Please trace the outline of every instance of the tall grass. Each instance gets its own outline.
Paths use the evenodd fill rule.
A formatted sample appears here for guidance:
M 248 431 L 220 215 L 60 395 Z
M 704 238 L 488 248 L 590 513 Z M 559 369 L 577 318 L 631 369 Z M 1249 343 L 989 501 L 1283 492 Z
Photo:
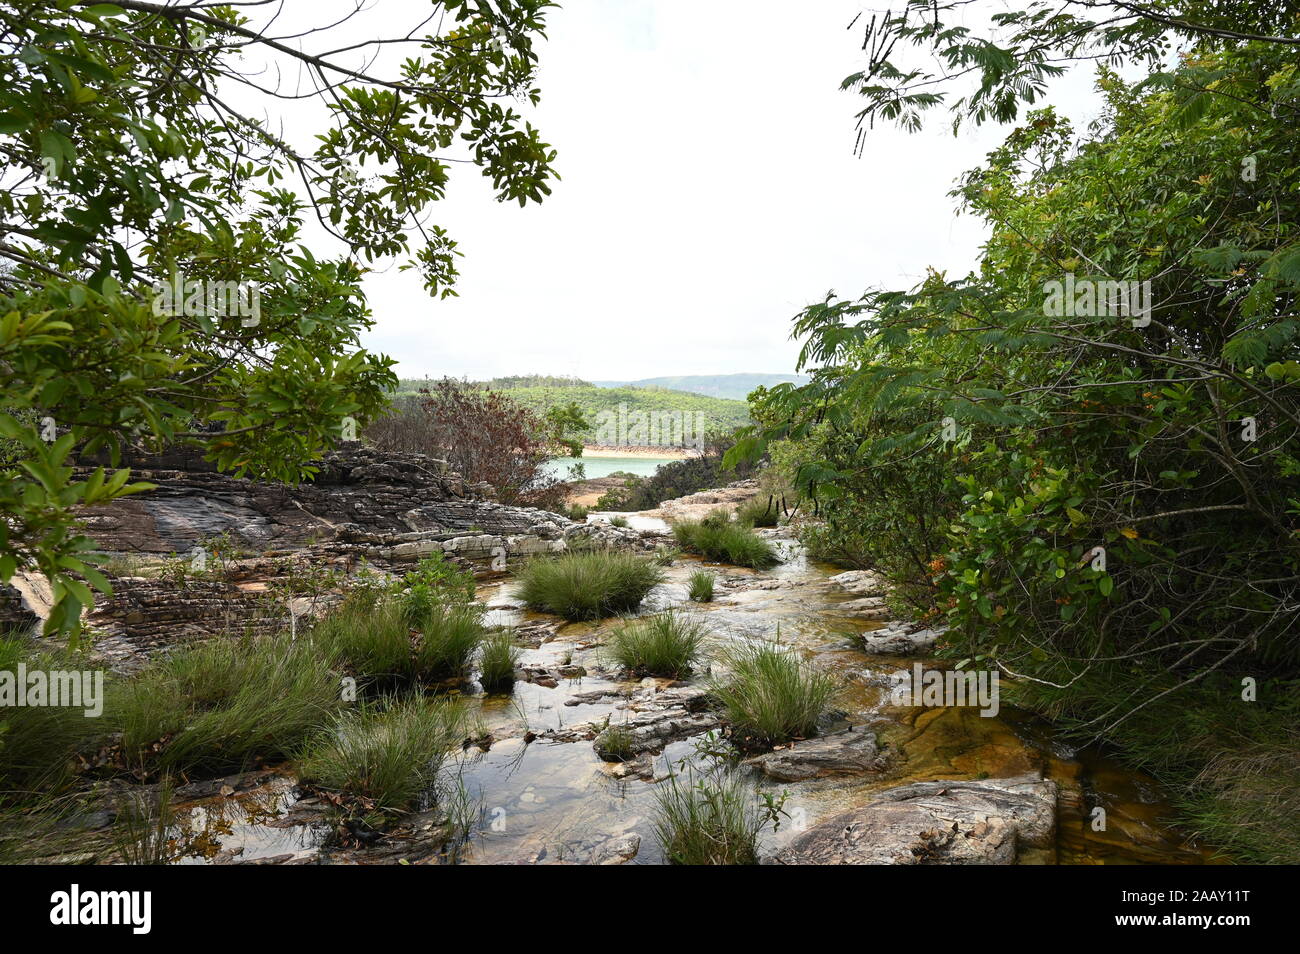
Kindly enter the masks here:
M 650 589 L 664 579 L 660 569 L 647 560 L 630 554 L 611 551 L 588 551 L 532 560 L 522 569 L 520 595 L 530 607 L 559 615 L 571 620 L 593 620 L 631 611 L 637 607 Z
M 703 624 L 670 611 L 643 619 L 630 621 L 613 633 L 606 651 L 622 668 L 636 674 L 676 677 L 689 672 L 700 651 L 705 629 Z
M 729 770 L 720 774 L 701 777 L 688 776 L 685 782 L 674 776 L 656 790 L 656 811 L 654 829 L 665 858 L 672 865 L 753 865 L 758 863 L 757 839 L 765 824 L 753 792 L 741 777 Z
M 392 681 L 407 677 L 411 668 L 412 644 L 411 629 L 405 607 L 390 600 L 372 601 L 363 597 L 350 598 L 313 625 L 311 640 L 327 655 L 335 659 L 364 681 L 386 686 Z
M 27 801 L 39 792 L 58 788 L 69 777 L 72 757 L 79 747 L 106 733 L 102 719 L 85 717 L 85 709 L 65 706 L 6 706 L 0 706 L 0 803 Z M 94 669 L 82 655 L 65 651 L 42 649 L 32 640 L 20 636 L 0 637 L 0 671 L 16 674 L 19 663 L 25 664 L 28 671 L 73 670 Z
M 448 752 L 467 735 L 472 720 L 461 703 L 449 700 L 426 701 L 418 698 L 391 702 L 385 710 L 373 707 L 339 713 L 328 730 L 302 751 L 296 763 L 301 781 L 330 792 L 370 801 L 379 810 L 402 811 L 415 806 L 422 796 L 432 795 L 438 772 Z
M 778 526 L 779 507 L 774 498 L 769 495 L 756 497 L 736 507 L 735 516 L 737 522 L 752 527 L 760 527 L 769 528 Z
M 311 639 L 325 652 L 356 675 L 371 689 L 392 690 L 423 681 L 463 675 L 471 658 L 486 634 L 481 608 L 461 602 L 435 602 L 420 604 L 418 613 L 413 613 L 411 604 L 400 599 L 369 604 L 365 601 L 348 601 L 315 625 Z M 412 619 L 420 620 L 420 631 L 414 635 L 410 623 Z
M 748 644 L 726 649 L 719 657 L 729 673 L 711 688 L 722 704 L 733 729 L 733 741 L 745 748 L 765 748 L 814 735 L 819 720 L 838 689 L 833 677 L 807 666 L 792 650 L 767 644 Z
M 700 554 L 712 560 L 763 570 L 779 563 L 776 551 L 769 542 L 758 536 L 749 527 L 721 515 L 711 515 L 701 520 L 684 520 L 673 523 L 673 531 L 676 541 L 686 550 Z
M 217 639 L 183 649 L 153 664 L 137 677 L 117 683 L 109 692 L 104 721 L 122 733 L 121 746 L 128 763 L 148 773 L 160 770 L 170 773 L 239 770 L 259 759 L 287 758 L 340 704 L 340 683 L 330 666 L 330 658 L 308 642 L 276 638 Z
M 174 788 L 171 777 L 165 777 L 150 798 L 138 793 L 130 793 L 118 814 L 113 832 L 113 839 L 122 862 L 128 865 L 166 865 L 173 860 L 174 849 L 170 842 L 169 833 L 174 820 L 174 812 L 171 805 Z
M 438 607 L 423 625 L 414 659 L 413 678 L 438 678 L 464 675 L 474 654 L 487 635 L 487 630 L 482 621 L 482 607 L 463 604 L 452 604 Z
M 712 602 L 714 595 L 715 577 L 707 571 L 700 570 L 692 573 L 689 580 L 689 600 L 696 602 Z
M 515 671 L 522 651 L 515 644 L 513 634 L 507 630 L 501 630 L 487 637 L 483 642 L 480 663 L 480 682 L 485 691 L 492 692 L 508 690 L 515 682 Z

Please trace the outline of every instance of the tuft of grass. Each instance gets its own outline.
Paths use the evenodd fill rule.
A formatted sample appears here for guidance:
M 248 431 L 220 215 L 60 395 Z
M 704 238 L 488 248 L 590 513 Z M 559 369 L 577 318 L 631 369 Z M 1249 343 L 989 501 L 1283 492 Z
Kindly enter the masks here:
M 733 740 L 744 748 L 764 748 L 815 735 L 818 721 L 837 691 L 836 683 L 830 675 L 809 667 L 793 652 L 783 647 L 766 644 L 748 644 L 724 650 L 720 658 L 729 673 L 711 688 L 723 706 L 733 729 Z
M 570 620 L 592 620 L 628 612 L 636 608 L 649 590 L 664 579 L 660 569 L 645 559 L 617 551 L 586 551 L 533 560 L 524 567 L 520 575 L 520 595 L 530 607 L 559 615 Z
M 778 525 L 779 509 L 774 497 L 769 495 L 765 500 L 762 496 L 751 499 L 737 507 L 735 513 L 736 522 L 752 527 L 772 528 Z
M 416 805 L 422 796 L 432 794 L 438 772 L 448 752 L 466 736 L 471 721 L 465 707 L 453 700 L 426 701 L 418 698 L 392 702 L 383 710 L 373 707 L 346 711 L 336 716 L 329 729 L 301 752 L 296 762 L 300 779 L 306 784 L 347 797 L 366 800 L 381 811 L 405 811 Z
M 338 607 L 315 623 L 311 635 L 312 641 L 326 654 L 345 666 L 363 681 L 389 687 L 396 681 L 406 678 L 411 669 L 412 641 L 407 609 L 391 600 L 374 601 L 365 593 L 348 598 Z
M 665 858 L 671 865 L 753 865 L 758 863 L 758 837 L 765 824 L 753 793 L 743 779 L 733 772 L 727 771 L 715 776 L 690 777 L 683 782 L 675 775 L 656 789 L 656 813 L 654 829 Z
M 465 604 L 440 605 L 428 619 L 423 627 L 410 675 L 413 679 L 455 677 L 464 675 L 474 654 L 487 635 L 487 630 L 482 621 L 482 607 Z
M 687 550 L 716 561 L 765 570 L 779 562 L 776 552 L 770 543 L 755 534 L 751 528 L 721 515 L 711 515 L 700 521 L 686 520 L 673 523 L 673 532 L 677 543 Z
M 0 802 L 22 803 L 36 797 L 37 793 L 57 789 L 69 778 L 73 755 L 81 746 L 105 733 L 102 719 L 85 716 L 84 708 L 61 706 L 0 706 Z M 63 650 L 42 649 L 36 641 L 22 636 L 0 637 L 0 671 L 16 674 L 18 665 L 25 664 L 28 671 L 81 671 L 95 668 L 79 653 Z
M 169 832 L 174 820 L 174 812 L 171 806 L 174 788 L 171 778 L 166 775 L 150 798 L 138 793 L 129 794 L 117 816 L 113 832 L 113 840 L 123 864 L 156 866 L 169 864 L 174 858 L 174 848 L 170 841 Z
M 116 684 L 109 690 L 104 722 L 122 733 L 121 747 L 128 765 L 144 772 L 219 772 L 242 769 L 260 759 L 286 758 L 340 706 L 340 682 L 330 667 L 331 658 L 309 642 L 270 637 L 234 639 L 222 638 L 187 647 L 157 662 L 136 677 Z
M 624 725 L 608 725 L 598 735 L 593 744 L 596 753 L 603 761 L 612 762 L 624 762 L 632 760 L 636 754 L 631 733 Z
M 640 675 L 655 675 L 675 678 L 690 671 L 692 664 L 698 656 L 704 635 L 704 623 L 669 612 L 628 622 L 611 635 L 607 652 L 622 668 Z
M 621 528 L 629 528 L 629 523 L 628 518 L 624 516 L 616 516 L 609 518 L 609 524 L 614 527 Z
M 417 586 L 398 599 L 370 603 L 364 599 L 349 600 L 314 626 L 312 640 L 372 689 L 394 690 L 432 679 L 462 676 L 486 632 L 480 608 L 468 603 L 435 601 L 411 603 L 407 598 L 420 590 Z M 420 619 L 419 636 L 413 636 L 411 619 Z
M 707 571 L 700 570 L 692 573 L 689 582 L 689 599 L 695 602 L 711 602 L 714 596 L 715 577 Z
M 521 650 L 515 645 L 513 633 L 507 630 L 501 630 L 489 636 L 483 641 L 480 663 L 480 683 L 486 692 L 507 691 L 513 684 Z
M 674 546 L 670 546 L 658 545 L 652 558 L 655 565 L 662 567 L 670 566 L 673 562 L 681 556 L 681 548 Z

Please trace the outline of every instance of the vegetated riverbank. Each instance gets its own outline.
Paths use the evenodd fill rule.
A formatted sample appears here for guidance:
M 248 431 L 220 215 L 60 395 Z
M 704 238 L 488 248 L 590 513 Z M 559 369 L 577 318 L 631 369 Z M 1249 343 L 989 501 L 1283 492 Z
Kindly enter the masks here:
M 1065 747 L 1045 723 L 1006 708 L 986 719 L 974 708 L 901 705 L 896 694 L 915 670 L 946 667 L 929 656 L 944 634 L 893 620 L 877 577 L 810 562 L 782 527 L 758 532 L 780 554 L 780 563 L 762 572 L 712 563 L 674 550 L 668 525 L 649 514 L 629 514 L 627 530 L 592 517 L 605 543 L 652 554 L 661 576 L 631 613 L 648 621 L 670 611 L 694 622 L 703 637 L 696 656 L 673 677 L 626 671 L 611 653 L 629 625 L 621 616 L 575 622 L 527 607 L 513 575 L 482 579 L 473 594 L 484 628 L 508 626 L 516 648 L 510 685 L 484 690 L 487 657 L 469 657 L 459 675 L 425 684 L 413 698 L 455 699 L 464 710 L 465 742 L 451 748 L 431 790 L 403 813 L 388 816 L 345 793 L 304 784 L 297 760 L 270 761 L 246 771 L 177 784 L 155 848 L 171 863 L 658 863 L 690 853 L 690 829 L 665 818 L 665 793 L 723 792 L 750 822 L 731 858 L 783 863 L 946 863 L 967 861 L 1041 863 L 1198 862 L 1210 857 L 1168 824 L 1168 810 L 1152 780 L 1122 767 L 1103 752 Z M 745 713 L 725 706 L 716 690 L 734 676 L 737 654 L 758 647 L 834 684 L 830 704 L 814 713 L 813 736 L 766 751 L 737 734 Z M 157 799 L 159 782 L 132 783 L 112 774 L 93 783 L 71 828 L 74 846 L 49 831 L 28 842 L 88 862 L 119 858 L 124 798 Z M 337 630 L 355 673 L 394 670 L 373 653 L 382 646 L 350 625 Z M 317 751 L 312 764 L 343 779 L 356 751 Z M 713 492 L 713 507 L 731 511 L 758 491 L 744 486 Z M 394 580 L 401 607 L 436 580 L 427 574 L 416 584 Z M 663 507 L 659 512 L 701 514 L 704 494 Z M 555 523 L 574 547 L 588 528 L 544 517 L 537 527 Z M 708 601 L 691 600 L 700 573 L 712 577 Z M 325 638 L 305 621 L 299 624 L 299 645 Z M 835 841 L 847 823 L 864 835 L 849 845 Z

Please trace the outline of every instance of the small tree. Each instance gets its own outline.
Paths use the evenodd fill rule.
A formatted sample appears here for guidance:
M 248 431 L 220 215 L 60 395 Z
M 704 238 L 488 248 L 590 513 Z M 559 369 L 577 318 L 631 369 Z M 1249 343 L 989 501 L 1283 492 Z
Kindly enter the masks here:
M 451 468 L 469 480 L 490 482 L 503 502 L 555 507 L 562 503 L 564 490 L 561 479 L 548 473 L 546 463 L 558 455 L 580 456 L 583 444 L 576 436 L 590 427 L 575 404 L 552 408 L 541 415 L 502 393 L 476 383 L 445 378 L 420 391 L 420 397 L 396 402 L 392 413 L 369 427 L 365 435 L 382 449 L 421 452 L 444 458 Z

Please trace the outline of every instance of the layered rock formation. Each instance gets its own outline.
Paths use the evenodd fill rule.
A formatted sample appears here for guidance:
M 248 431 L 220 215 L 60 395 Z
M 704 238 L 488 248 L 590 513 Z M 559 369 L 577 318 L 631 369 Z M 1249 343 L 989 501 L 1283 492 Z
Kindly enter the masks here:
M 440 460 L 416 454 L 386 453 L 353 442 L 325 456 L 314 479 L 296 486 L 231 477 L 182 454 L 131 461 L 135 478 L 156 484 L 156 489 L 84 511 L 84 531 L 103 551 L 120 557 L 105 568 L 115 592 L 101 599 L 87 621 L 99 649 L 117 664 L 129 667 L 154 648 L 168 643 L 219 633 L 291 628 L 298 618 L 332 602 L 343 579 L 361 569 L 398 573 L 435 551 L 478 574 L 491 574 L 538 553 L 558 552 L 579 541 L 599 546 L 652 549 L 656 541 L 636 531 L 609 526 L 578 524 L 556 513 L 496 503 L 491 486 L 468 483 Z M 0 591 L 0 626 L 29 627 L 44 616 L 44 607 L 31 595 L 40 589 L 40 578 L 25 577 Z

